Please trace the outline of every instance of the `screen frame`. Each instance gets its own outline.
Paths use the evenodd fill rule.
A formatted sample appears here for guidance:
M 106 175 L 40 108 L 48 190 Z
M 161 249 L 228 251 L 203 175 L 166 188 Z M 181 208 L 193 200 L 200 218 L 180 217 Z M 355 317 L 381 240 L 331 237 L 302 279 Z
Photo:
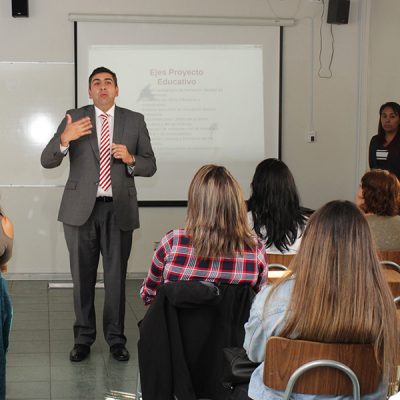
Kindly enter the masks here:
M 283 62 L 283 47 L 284 33 L 283 26 L 292 24 L 292 20 L 278 20 L 258 19 L 263 21 L 262 25 L 279 25 L 279 58 L 278 101 L 278 114 L 277 118 L 278 122 L 278 159 L 281 159 L 282 137 L 282 84 Z M 74 27 L 73 31 L 74 33 L 74 92 L 75 99 L 74 100 L 75 108 L 78 108 L 78 67 L 79 63 L 78 56 L 78 21 L 90 21 L 97 20 L 95 16 L 89 17 L 84 17 L 77 15 L 70 15 L 70 19 L 73 20 Z M 194 23 L 201 24 L 227 24 L 250 25 L 257 24 L 256 19 L 226 18 L 201 17 L 195 19 Z M 187 207 L 187 200 L 138 200 L 139 207 Z M 156 20 L 150 19 L 149 23 L 170 21 L 169 23 L 187 23 L 192 17 L 156 17 Z M 115 19 L 106 18 L 106 20 L 117 22 L 119 18 Z M 140 18 L 137 22 L 143 22 L 142 18 Z M 104 18 L 97 19 L 103 22 Z M 136 22 L 134 20 L 128 22 Z

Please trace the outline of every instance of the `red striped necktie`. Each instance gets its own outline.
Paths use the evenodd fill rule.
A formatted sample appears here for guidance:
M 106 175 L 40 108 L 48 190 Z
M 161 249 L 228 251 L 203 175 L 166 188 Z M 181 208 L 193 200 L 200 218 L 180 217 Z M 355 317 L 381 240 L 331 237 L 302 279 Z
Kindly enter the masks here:
M 101 114 L 102 122 L 100 141 L 100 180 L 99 184 L 102 189 L 106 191 L 110 188 L 111 184 L 110 164 L 111 158 L 110 134 L 110 130 L 108 118 L 108 114 Z

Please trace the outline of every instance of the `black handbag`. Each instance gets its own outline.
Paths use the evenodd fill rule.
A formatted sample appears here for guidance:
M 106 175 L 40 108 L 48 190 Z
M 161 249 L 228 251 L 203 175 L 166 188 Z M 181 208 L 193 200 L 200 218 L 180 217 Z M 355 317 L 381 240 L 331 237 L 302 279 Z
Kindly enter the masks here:
M 247 356 L 245 349 L 237 347 L 223 348 L 224 358 L 223 376 L 222 383 L 225 388 L 233 389 L 236 385 L 250 382 L 250 378 L 253 372 L 260 364 L 251 361 Z

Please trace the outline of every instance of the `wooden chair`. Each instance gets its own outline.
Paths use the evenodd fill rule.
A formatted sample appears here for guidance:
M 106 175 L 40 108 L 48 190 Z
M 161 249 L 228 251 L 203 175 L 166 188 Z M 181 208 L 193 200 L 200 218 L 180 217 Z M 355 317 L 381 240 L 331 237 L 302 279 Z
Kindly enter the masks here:
M 288 267 L 282 264 L 276 263 L 269 263 L 268 265 L 268 269 L 269 271 L 274 270 L 284 271 L 288 271 Z
M 346 367 L 355 374 L 358 380 L 361 395 L 377 391 L 381 378 L 381 371 L 378 366 L 375 358 L 373 346 L 366 344 L 351 344 L 323 343 L 300 340 L 294 340 L 278 337 L 270 337 L 267 343 L 265 355 L 264 374 L 264 384 L 275 390 L 285 391 L 291 377 L 297 369 L 305 364 L 312 362 L 311 369 L 300 375 L 292 388 L 296 393 L 327 395 L 349 395 L 354 394 L 354 382 L 343 373 Z M 317 360 L 329 361 L 329 367 L 313 362 Z M 335 366 L 340 369 L 331 368 Z
M 379 263 L 385 268 L 389 269 L 393 269 L 400 273 L 400 265 L 395 262 L 388 260 L 379 261 L 381 262 Z
M 267 259 L 269 264 L 278 264 L 282 265 L 286 267 L 289 267 L 289 265 L 295 254 L 271 254 L 267 253 Z
M 378 250 L 378 255 L 380 260 L 383 265 L 387 262 L 395 263 L 399 266 L 400 265 L 400 250 Z M 399 267 L 399 271 L 400 271 L 400 267 Z M 390 263 L 387 264 L 390 265 Z
M 380 261 L 380 263 L 384 269 L 383 273 L 384 273 L 385 278 L 388 283 L 394 297 L 394 300 L 398 309 L 400 308 L 400 250 L 379 250 L 378 254 Z
M 221 373 L 224 363 L 223 347 L 242 347 L 245 335 L 244 324 L 249 318 L 250 309 L 255 295 L 253 288 L 247 285 L 215 285 L 193 280 L 185 281 L 169 282 L 159 287 L 156 296 L 139 325 L 138 358 L 140 374 L 140 390 L 144 399 L 170 399 L 174 397 L 185 400 L 200 398 L 205 399 L 223 399 L 228 393 L 221 383 Z

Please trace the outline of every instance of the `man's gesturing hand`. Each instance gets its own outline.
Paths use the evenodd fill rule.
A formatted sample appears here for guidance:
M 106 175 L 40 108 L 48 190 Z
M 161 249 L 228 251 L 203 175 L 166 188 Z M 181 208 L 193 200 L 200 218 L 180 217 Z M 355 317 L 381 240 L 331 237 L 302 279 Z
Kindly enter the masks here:
M 66 114 L 66 126 L 64 131 L 61 135 L 60 140 L 62 146 L 68 147 L 70 142 L 78 139 L 82 136 L 90 134 L 92 131 L 92 125 L 91 121 L 89 117 L 85 117 L 78 120 L 72 123 L 72 117 L 68 114 Z
M 114 158 L 122 160 L 125 164 L 134 166 L 133 165 L 135 164 L 135 160 L 134 156 L 130 154 L 126 146 L 121 144 L 117 144 L 113 143 L 112 146 L 112 154 Z

